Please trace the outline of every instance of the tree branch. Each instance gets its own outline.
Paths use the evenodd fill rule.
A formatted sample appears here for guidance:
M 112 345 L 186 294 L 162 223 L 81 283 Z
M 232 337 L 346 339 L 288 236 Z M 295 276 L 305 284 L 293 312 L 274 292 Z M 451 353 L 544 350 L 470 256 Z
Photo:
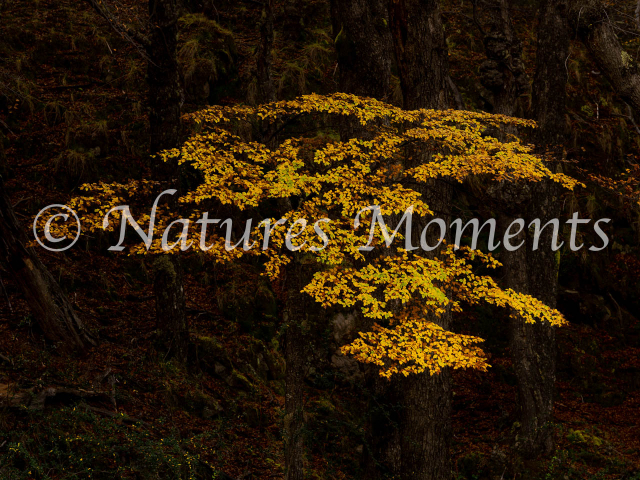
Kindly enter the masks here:
M 128 42 L 133 45 L 144 58 L 148 61 L 150 61 L 147 51 L 150 45 L 150 42 L 147 36 L 138 31 L 128 27 L 116 16 L 112 12 L 105 3 L 105 0 L 86 0 L 93 9 L 103 18 L 107 21 L 112 28 Z

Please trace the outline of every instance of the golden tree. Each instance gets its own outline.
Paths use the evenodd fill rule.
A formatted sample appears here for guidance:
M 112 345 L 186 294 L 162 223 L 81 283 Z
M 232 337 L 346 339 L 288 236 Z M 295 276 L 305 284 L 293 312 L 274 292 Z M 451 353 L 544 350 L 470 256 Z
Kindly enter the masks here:
M 214 106 L 187 116 L 198 132 L 179 148 L 160 153 L 162 160 L 177 161 L 198 183 L 179 197 L 178 206 L 186 218 L 169 223 L 175 213 L 158 206 L 150 229 L 150 214 L 142 215 L 138 221 L 147 243 L 130 245 L 130 253 L 164 252 L 171 237 L 175 251 L 203 251 L 216 262 L 236 261 L 248 255 L 263 258 L 264 274 L 272 279 L 285 278 L 287 297 L 287 399 L 285 425 L 288 431 L 287 464 L 289 469 L 300 469 L 302 414 L 302 356 L 303 331 L 311 297 L 322 306 L 358 307 L 376 323 L 342 350 L 362 362 L 378 365 L 383 376 L 424 372 L 436 373 L 445 367 L 486 369 L 488 365 L 479 338 L 447 331 L 429 320 L 449 308 L 459 312 L 465 304 L 487 303 L 509 308 L 528 322 L 545 321 L 558 326 L 564 322 L 562 315 L 531 296 L 500 288 L 490 276 L 474 273 L 478 264 L 491 269 L 500 265 L 494 258 L 481 252 L 442 243 L 437 254 L 426 255 L 421 241 L 421 248 L 413 247 L 410 228 L 391 234 L 380 220 L 410 212 L 425 219 L 434 215 L 418 189 L 434 179 L 458 183 L 474 175 L 498 182 L 535 182 L 548 178 L 571 190 L 579 183 L 568 177 L 548 170 L 541 159 L 515 138 L 502 142 L 487 133 L 503 126 L 535 127 L 531 121 L 468 111 L 404 110 L 377 101 L 344 94 L 326 96 L 308 95 L 297 99 L 258 106 Z M 84 228 L 116 230 L 133 221 L 130 212 L 116 207 L 136 199 L 149 199 L 157 186 L 152 180 L 121 184 L 84 186 L 89 195 L 74 199 L 71 206 L 84 213 Z M 210 219 L 206 210 L 215 205 L 229 205 L 247 220 L 240 240 L 230 221 L 214 228 L 221 219 Z M 336 127 L 346 122 L 358 123 L 364 138 L 337 141 Z M 384 255 L 366 255 L 371 246 L 384 250 Z M 394 237 L 405 241 L 404 246 L 389 248 Z M 254 225 L 258 213 L 266 213 L 270 218 Z M 408 159 L 417 152 L 421 155 L 419 163 Z

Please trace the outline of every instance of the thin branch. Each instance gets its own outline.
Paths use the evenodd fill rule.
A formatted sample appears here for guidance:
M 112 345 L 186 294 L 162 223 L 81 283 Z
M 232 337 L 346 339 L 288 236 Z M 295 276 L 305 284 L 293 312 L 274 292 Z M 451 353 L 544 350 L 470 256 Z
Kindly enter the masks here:
M 4 284 L 2 280 L 2 278 L 0 275 L 0 287 L 2 290 L 6 298 L 11 313 L 13 313 L 13 310 L 12 305 Z
M 150 45 L 150 41 L 145 35 L 138 31 L 128 27 L 117 17 L 112 13 L 103 0 L 86 0 L 95 11 L 108 22 L 110 26 L 128 42 L 133 45 L 143 58 L 150 62 L 151 60 L 147 54 L 147 50 Z

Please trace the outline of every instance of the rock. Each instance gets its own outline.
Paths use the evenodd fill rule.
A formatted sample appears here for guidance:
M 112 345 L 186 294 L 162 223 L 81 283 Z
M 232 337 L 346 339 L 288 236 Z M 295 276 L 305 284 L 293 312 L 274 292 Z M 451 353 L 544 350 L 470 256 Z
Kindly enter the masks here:
M 334 339 L 339 346 L 343 345 L 351 341 L 356 331 L 357 323 L 356 316 L 352 313 L 342 314 L 344 313 L 338 313 L 332 318 L 333 334 Z
M 233 366 L 228 353 L 224 347 L 217 338 L 213 337 L 199 336 L 196 341 L 196 348 L 195 355 L 200 366 L 204 370 L 214 374 L 220 377 L 224 376 L 224 372 L 233 370 Z
M 185 406 L 187 411 L 194 413 L 204 419 L 211 419 L 221 414 L 224 410 L 220 403 L 214 398 L 201 391 L 189 391 L 183 398 L 182 402 Z
M 230 386 L 242 389 L 246 391 L 251 392 L 255 391 L 255 387 L 251 381 L 244 375 L 238 371 L 234 369 L 229 376 L 226 377 L 225 380 Z
M 345 380 L 351 382 L 363 380 L 363 374 L 360 368 L 360 364 L 355 359 L 346 356 L 341 353 L 340 350 L 336 350 L 331 359 L 331 364 Z

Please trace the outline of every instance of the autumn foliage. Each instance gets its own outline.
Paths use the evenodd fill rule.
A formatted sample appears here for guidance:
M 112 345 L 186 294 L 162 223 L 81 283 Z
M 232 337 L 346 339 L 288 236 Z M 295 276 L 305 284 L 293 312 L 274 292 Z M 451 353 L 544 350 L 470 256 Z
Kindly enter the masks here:
M 492 269 L 500 265 L 494 258 L 481 252 L 444 244 L 436 256 L 426 256 L 421 249 L 386 248 L 384 255 L 366 256 L 360 248 L 367 245 L 372 216 L 367 206 L 378 206 L 383 216 L 398 215 L 412 208 L 415 214 L 427 218 L 434 215 L 416 187 L 433 179 L 461 182 L 473 175 L 497 182 L 535 182 L 548 178 L 571 190 L 579 183 L 565 175 L 552 173 L 530 147 L 513 138 L 505 143 L 487 133 L 506 125 L 524 128 L 535 127 L 531 121 L 468 111 L 403 110 L 372 99 L 343 94 L 313 95 L 261 106 L 214 106 L 187 116 L 199 131 L 178 148 L 160 153 L 162 161 L 176 161 L 197 176 L 199 183 L 178 198 L 179 211 L 188 213 L 189 218 L 169 226 L 173 213 L 160 207 L 156 213 L 155 230 L 180 233 L 173 245 L 185 247 L 196 245 L 217 262 L 230 262 L 244 256 L 258 256 L 264 261 L 264 275 L 277 279 L 295 258 L 315 265 L 315 274 L 304 290 L 323 306 L 359 307 L 364 315 L 375 320 L 373 328 L 342 349 L 360 361 L 378 365 L 383 376 L 424 372 L 437 373 L 444 367 L 486 369 L 488 365 L 479 338 L 447 331 L 430 320 L 450 309 L 461 312 L 463 305 L 484 302 L 509 309 L 529 322 L 544 321 L 556 326 L 564 323 L 563 315 L 530 296 L 499 287 L 491 276 L 479 274 L 476 267 Z M 151 197 L 155 182 L 131 182 L 124 185 L 85 185 L 88 195 L 75 198 L 70 206 L 84 212 L 83 223 L 95 231 L 103 228 L 103 217 L 116 205 Z M 231 248 L 232 225 L 227 225 L 227 236 L 197 221 L 210 206 L 223 204 L 244 211 L 261 208 L 281 216 L 253 226 L 248 219 L 241 248 Z M 347 119 L 369 132 L 367 141 L 360 137 L 338 142 L 334 127 Z M 139 243 L 131 245 L 130 253 L 162 252 L 159 234 L 148 247 Z M 374 223 L 374 246 L 381 246 L 389 234 Z M 104 226 L 117 231 L 121 226 L 119 212 L 114 212 Z M 288 134 L 295 125 L 314 125 L 307 135 Z M 257 134 L 254 141 L 248 131 L 275 131 L 283 132 L 277 137 Z M 148 228 L 149 214 L 137 219 L 144 231 Z M 418 150 L 423 159 L 419 163 L 408 160 Z M 360 213 L 361 227 L 354 227 L 354 217 Z

